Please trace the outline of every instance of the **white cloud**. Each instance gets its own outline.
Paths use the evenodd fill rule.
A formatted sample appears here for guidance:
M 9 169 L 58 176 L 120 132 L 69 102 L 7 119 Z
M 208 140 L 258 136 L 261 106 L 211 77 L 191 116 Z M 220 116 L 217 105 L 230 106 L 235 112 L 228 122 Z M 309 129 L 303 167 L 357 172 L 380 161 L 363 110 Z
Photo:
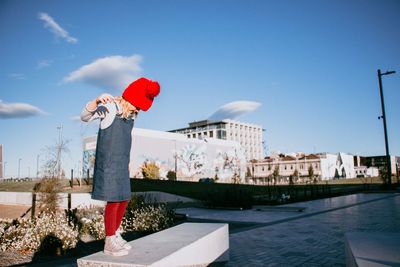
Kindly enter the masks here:
M 81 121 L 81 119 L 80 115 L 74 115 L 76 116 L 72 116 L 71 115 L 70 120 L 75 121 Z
M 142 70 L 140 64 L 142 61 L 142 56 L 138 55 L 134 55 L 126 57 L 117 55 L 113 56 L 105 57 L 97 59 L 91 63 L 87 64 L 72 72 L 62 80 L 65 82 L 74 82 L 79 81 L 87 83 L 103 89 L 107 89 L 110 88 L 118 90 L 122 90 L 134 80 L 138 77 Z
M 40 115 L 44 115 L 47 114 L 40 109 L 36 107 L 29 104 L 23 103 L 6 103 L 1 100 L 0 101 L 0 119 L 21 118 L 29 117 L 34 116 Z
M 208 118 L 212 120 L 234 119 L 243 115 L 247 113 L 253 112 L 255 110 L 260 106 L 261 106 L 261 103 L 252 101 L 234 101 L 222 106 L 214 113 Z
M 68 42 L 74 44 L 78 42 L 78 39 L 69 35 L 69 33 L 65 30 L 50 16 L 46 13 L 40 13 L 39 12 L 38 17 L 40 20 L 44 21 L 44 27 L 50 30 L 57 38 L 60 37 L 64 39 Z
M 52 60 L 48 60 L 44 59 L 45 60 L 39 60 L 37 64 L 37 67 L 35 68 L 40 69 L 47 67 L 49 67 L 53 62 Z
M 7 75 L 9 76 L 9 77 L 13 79 L 20 80 L 25 80 L 26 78 L 24 74 L 20 73 L 11 73 Z

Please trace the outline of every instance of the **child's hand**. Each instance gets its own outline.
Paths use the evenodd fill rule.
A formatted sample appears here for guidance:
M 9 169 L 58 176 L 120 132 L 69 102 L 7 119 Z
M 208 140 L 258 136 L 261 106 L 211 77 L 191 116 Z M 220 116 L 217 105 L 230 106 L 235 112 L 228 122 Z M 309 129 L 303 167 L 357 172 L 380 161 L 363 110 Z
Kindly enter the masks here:
M 102 94 L 96 98 L 96 103 L 99 104 L 101 103 L 106 104 L 108 102 L 112 102 L 114 101 L 114 97 L 109 94 L 105 93 Z
M 107 116 L 105 115 L 109 112 L 107 108 L 108 107 L 102 106 L 100 106 L 96 109 L 96 113 L 100 116 L 104 116 L 102 117 Z

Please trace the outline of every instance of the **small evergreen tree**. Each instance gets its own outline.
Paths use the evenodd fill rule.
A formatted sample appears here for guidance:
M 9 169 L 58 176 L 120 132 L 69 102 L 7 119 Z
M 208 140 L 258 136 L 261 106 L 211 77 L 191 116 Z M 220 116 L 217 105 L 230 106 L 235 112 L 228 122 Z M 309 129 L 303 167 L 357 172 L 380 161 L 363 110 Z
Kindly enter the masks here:
M 166 176 L 168 180 L 176 181 L 177 179 L 176 172 L 171 170 L 169 171 L 168 172 Z
M 144 178 L 147 179 L 159 179 L 160 175 L 159 168 L 155 162 L 145 162 L 142 168 L 142 173 Z
M 311 183 L 313 180 L 314 174 L 314 170 L 311 164 L 308 169 L 308 176 Z

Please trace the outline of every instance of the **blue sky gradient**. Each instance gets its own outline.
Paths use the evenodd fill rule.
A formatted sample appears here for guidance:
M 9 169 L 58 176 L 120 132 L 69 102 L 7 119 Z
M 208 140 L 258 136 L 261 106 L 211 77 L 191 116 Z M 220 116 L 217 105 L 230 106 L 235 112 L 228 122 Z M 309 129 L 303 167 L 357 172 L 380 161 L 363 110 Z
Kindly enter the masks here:
M 342 152 L 365 155 L 381 155 L 385 153 L 382 120 L 377 119 L 381 112 L 377 69 L 398 71 L 395 75 L 384 76 L 383 81 L 391 155 L 400 155 L 400 104 L 400 2 L 395 0 L 278 1 L 260 0 L 243 1 L 207 0 L 93 1 L 39 0 L 35 1 L 3 0 L 0 5 L 0 142 L 3 146 L 7 176 L 17 176 L 19 158 L 21 158 L 21 176 L 35 176 L 37 155 L 42 165 L 46 157 L 44 148 L 57 143 L 59 132 L 56 126 L 63 125 L 63 138 L 70 140 L 68 153 L 64 154 L 64 167 L 68 173 L 71 168 L 77 169 L 81 154 L 82 138 L 96 133 L 98 125 L 81 123 L 77 118 L 86 102 L 103 92 L 120 95 L 127 80 L 143 76 L 157 80 L 161 85 L 161 93 L 150 110 L 140 115 L 134 126 L 162 131 L 185 127 L 190 122 L 210 117 L 226 104 L 237 101 L 250 101 L 258 107 L 236 119 L 262 125 L 265 129 L 266 152 Z

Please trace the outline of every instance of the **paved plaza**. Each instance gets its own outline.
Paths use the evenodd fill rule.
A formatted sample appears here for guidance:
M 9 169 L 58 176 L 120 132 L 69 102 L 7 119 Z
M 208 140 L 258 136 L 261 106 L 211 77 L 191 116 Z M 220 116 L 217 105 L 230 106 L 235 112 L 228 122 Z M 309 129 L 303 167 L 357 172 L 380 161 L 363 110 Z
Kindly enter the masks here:
M 385 194 L 358 194 L 298 203 L 283 206 L 307 207 L 303 212 L 279 210 L 269 211 L 262 211 L 262 208 L 242 211 L 209 211 L 201 209 L 182 209 L 178 212 L 184 212 L 190 217 L 235 222 L 252 222 L 249 227 L 230 234 L 230 262 L 225 266 L 345 266 L 345 232 L 400 232 L 400 194 L 389 193 Z
M 227 267 L 240 266 L 345 266 L 345 233 L 352 232 L 395 232 L 400 233 L 400 193 L 361 193 L 352 195 L 282 205 L 277 209 L 270 209 L 264 206 L 257 206 L 250 210 L 215 210 L 196 208 L 186 208 L 178 209 L 177 212 L 188 216 L 189 221 L 225 222 L 230 224 L 230 260 L 226 265 Z M 45 266 L 58 266 L 71 267 L 76 266 L 76 259 L 52 262 Z M 289 207 L 302 207 L 306 209 L 301 212 Z

